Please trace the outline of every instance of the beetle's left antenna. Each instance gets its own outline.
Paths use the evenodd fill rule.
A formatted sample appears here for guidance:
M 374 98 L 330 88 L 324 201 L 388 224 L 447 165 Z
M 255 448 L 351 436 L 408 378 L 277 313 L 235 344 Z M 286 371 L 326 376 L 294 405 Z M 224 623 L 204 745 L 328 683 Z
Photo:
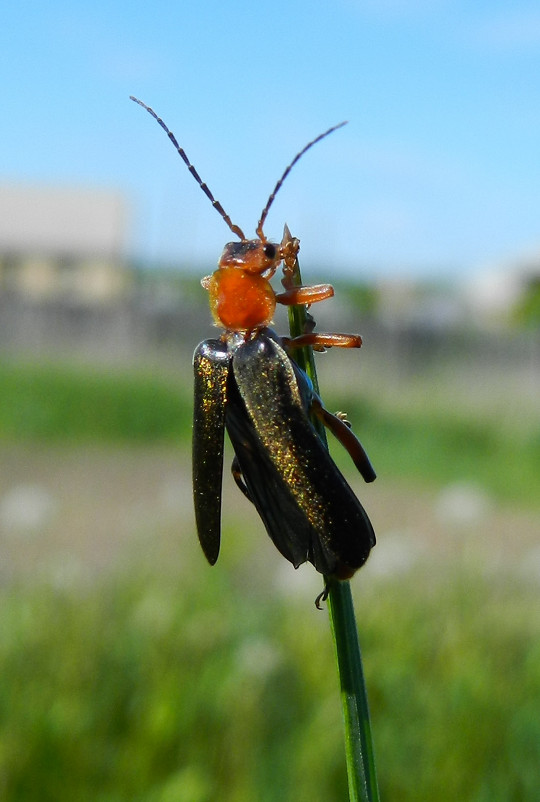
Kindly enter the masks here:
M 291 170 L 303 155 L 313 146 L 333 132 L 347 124 L 347 120 L 332 127 L 311 141 L 298 153 L 287 167 L 281 177 L 276 184 L 269 198 L 265 207 L 262 212 L 256 231 L 257 236 L 263 241 L 265 241 L 265 237 L 263 233 L 263 227 L 270 208 L 274 200 L 277 193 L 281 187 Z
M 241 240 L 245 241 L 246 237 L 240 228 L 233 223 L 223 208 L 220 202 L 216 200 L 207 185 L 201 179 L 195 168 L 190 162 L 184 150 L 178 143 L 174 135 L 169 129 L 162 119 L 157 115 L 153 109 L 134 96 L 130 96 L 130 99 L 145 109 L 158 123 L 166 133 L 179 154 L 187 166 L 190 172 L 200 187 L 209 199 L 214 207 L 222 217 L 233 233 L 240 237 Z

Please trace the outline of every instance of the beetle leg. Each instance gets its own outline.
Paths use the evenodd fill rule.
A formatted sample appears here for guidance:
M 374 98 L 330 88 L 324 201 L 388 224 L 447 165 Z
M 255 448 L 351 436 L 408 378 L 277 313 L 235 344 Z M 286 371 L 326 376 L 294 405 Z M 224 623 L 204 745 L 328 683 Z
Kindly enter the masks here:
M 349 453 L 355 465 L 364 479 L 368 483 L 374 481 L 377 476 L 366 453 L 362 445 L 348 424 L 344 419 L 329 412 L 325 409 L 320 401 L 314 397 L 311 404 L 311 411 L 316 415 L 341 443 Z
M 330 589 L 328 581 L 324 587 L 323 591 L 316 597 L 315 601 L 315 605 L 318 610 L 322 610 L 321 603 L 326 601 L 328 597 Z
M 231 466 L 231 472 L 235 482 L 238 487 L 250 502 L 253 503 L 253 500 L 246 485 L 244 481 L 242 472 L 239 461 L 235 454 Z
M 283 268 L 284 276 L 282 283 L 286 286 L 290 285 L 294 273 L 297 260 L 297 256 L 300 248 L 300 244 L 299 239 L 292 236 L 287 224 L 285 224 L 281 246 L 282 257 L 284 264 Z
M 318 350 L 323 350 L 330 347 L 355 348 L 361 347 L 362 343 L 362 339 L 360 335 L 354 334 L 332 333 L 316 333 L 312 332 L 303 334 L 293 338 L 289 338 L 283 337 L 282 339 L 286 347 L 298 347 L 311 346 Z
M 276 301 L 281 304 L 289 306 L 292 305 L 308 305 L 325 300 L 334 296 L 334 288 L 329 284 L 319 284 L 321 285 L 287 287 L 284 292 L 276 294 Z

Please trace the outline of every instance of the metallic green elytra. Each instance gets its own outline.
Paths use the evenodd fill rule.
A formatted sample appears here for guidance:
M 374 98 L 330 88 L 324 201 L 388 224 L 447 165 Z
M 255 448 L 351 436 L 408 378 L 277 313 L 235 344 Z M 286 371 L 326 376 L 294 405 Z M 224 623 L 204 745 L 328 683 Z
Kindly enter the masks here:
M 283 348 L 279 337 L 270 328 L 263 328 L 247 339 L 239 338 L 232 344 L 219 339 L 206 340 L 197 347 L 194 357 L 195 397 L 193 436 L 193 476 L 196 522 L 200 542 L 207 559 L 214 565 L 219 553 L 224 432 L 226 428 L 235 453 L 233 472 L 240 487 L 255 506 L 269 535 L 280 552 L 296 567 L 308 560 L 324 575 L 347 580 L 365 562 L 375 542 L 375 534 L 367 514 L 321 441 L 309 417 L 312 405 L 322 406 L 307 377 L 294 363 Z M 376 475 L 357 440 L 361 456 L 356 461 L 366 481 L 372 481 Z M 333 417 L 354 437 L 346 425 L 325 410 L 325 416 Z

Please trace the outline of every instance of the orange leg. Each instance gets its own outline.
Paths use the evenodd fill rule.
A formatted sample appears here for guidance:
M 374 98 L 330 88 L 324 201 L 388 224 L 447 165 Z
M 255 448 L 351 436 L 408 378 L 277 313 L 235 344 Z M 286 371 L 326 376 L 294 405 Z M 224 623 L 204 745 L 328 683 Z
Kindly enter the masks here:
M 281 304 L 289 306 L 292 305 L 309 305 L 333 297 L 334 293 L 334 288 L 328 284 L 322 284 L 310 286 L 298 286 L 288 287 L 284 292 L 276 294 L 276 301 Z
M 350 455 L 355 465 L 366 482 L 371 482 L 375 480 L 376 474 L 366 453 L 362 445 L 348 424 L 341 418 L 328 412 L 318 400 L 314 399 L 312 405 L 312 411 L 324 424 L 344 446 Z
M 362 344 L 362 339 L 360 335 L 354 334 L 332 333 L 308 333 L 292 338 L 282 337 L 285 347 L 297 347 L 312 346 L 316 350 L 320 350 L 331 347 L 354 348 L 359 348 Z

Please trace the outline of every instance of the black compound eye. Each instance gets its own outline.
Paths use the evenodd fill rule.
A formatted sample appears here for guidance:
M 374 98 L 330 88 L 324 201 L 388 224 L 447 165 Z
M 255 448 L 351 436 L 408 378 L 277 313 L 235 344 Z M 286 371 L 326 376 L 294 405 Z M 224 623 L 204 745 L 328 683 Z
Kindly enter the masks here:
M 276 255 L 276 246 L 271 243 L 266 243 L 263 247 L 263 252 L 267 259 L 271 260 L 275 259 Z

